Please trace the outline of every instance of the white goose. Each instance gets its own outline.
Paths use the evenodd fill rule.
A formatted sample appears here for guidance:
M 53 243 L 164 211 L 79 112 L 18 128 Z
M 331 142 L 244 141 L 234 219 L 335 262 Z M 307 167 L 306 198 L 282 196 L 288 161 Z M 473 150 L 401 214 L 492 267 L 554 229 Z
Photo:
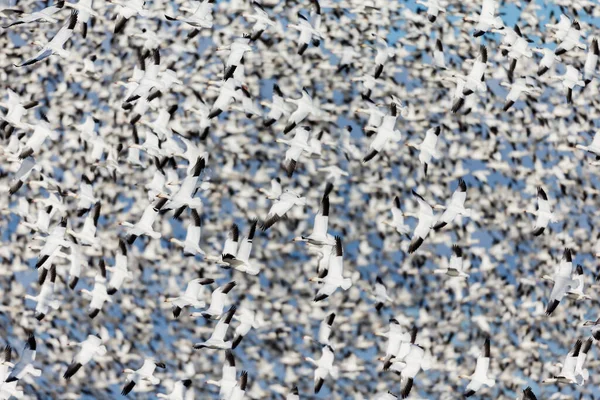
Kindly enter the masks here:
M 194 344 L 194 349 L 210 348 L 213 349 L 231 349 L 232 345 L 232 340 L 225 341 L 225 337 L 236 309 L 233 305 L 226 314 L 226 315 L 219 320 L 210 338 L 206 341 Z
M 241 272 L 247 273 L 251 275 L 257 275 L 261 269 L 251 264 L 249 259 L 253 241 L 255 235 L 257 223 L 258 222 L 255 218 L 251 223 L 247 237 L 242 240 L 238 249 L 239 232 L 236 238 L 227 239 L 222 256 L 222 261 L 226 264 Z
M 464 204 L 466 199 L 466 194 L 467 186 L 465 182 L 462 178 L 459 178 L 458 185 L 451 198 L 450 203 L 446 208 L 442 215 L 436 223 L 433 228 L 437 231 L 441 229 L 453 221 L 459 215 L 466 216 L 470 216 L 472 210 L 464 208 Z
M 153 376 L 154 373 L 157 367 L 164 369 L 166 368 L 165 364 L 161 362 L 157 362 L 152 359 L 145 359 L 142 367 L 137 370 L 125 369 L 123 373 L 127 374 L 126 383 L 121 392 L 121 395 L 126 396 L 131 392 L 137 383 L 143 381 L 147 381 L 153 385 L 156 385 L 160 383 L 160 379 Z
M 401 132 L 395 129 L 396 120 L 398 115 L 397 110 L 397 106 L 394 101 L 390 106 L 390 113 L 385 116 L 380 126 L 377 128 L 375 137 L 369 146 L 369 153 L 362 159 L 363 163 L 366 163 L 371 160 L 380 152 L 384 150 L 390 141 L 397 142 L 401 139 Z
M 418 219 L 418 223 L 413 234 L 413 238 L 408 249 L 409 254 L 414 253 L 422 244 L 427 237 L 435 222 L 435 218 L 432 207 L 424 200 L 425 199 L 413 189 L 411 194 L 416 198 L 419 205 Z
M 36 358 L 37 348 L 36 340 L 33 334 L 29 334 L 26 344 L 19 360 L 15 365 L 8 377 L 5 381 L 6 383 L 15 382 L 23 378 L 28 375 L 31 375 L 35 377 L 40 377 L 42 372 L 40 369 L 36 369 L 33 364 Z
M 443 269 L 435 269 L 434 272 L 436 274 L 444 274 L 450 277 L 456 277 L 466 279 L 470 276 L 463 271 L 463 253 L 461 248 L 457 244 L 452 246 L 453 253 L 451 256 L 448 267 Z
M 321 201 L 321 206 L 318 213 L 315 215 L 313 231 L 309 236 L 299 236 L 293 239 L 296 241 L 305 242 L 311 245 L 317 246 L 330 245 L 335 245 L 335 241 L 332 241 L 330 235 L 326 232 L 328 231 L 329 209 L 330 205 L 329 200 L 329 195 L 334 185 L 329 182 L 326 187 L 325 192 Z
M 83 342 L 79 343 L 80 349 L 73 359 L 72 363 L 68 367 L 63 376 L 64 379 L 69 379 L 78 372 L 81 367 L 92 361 L 95 356 L 104 356 L 107 352 L 106 346 L 102 345 L 102 340 L 100 337 L 93 335 L 89 335 Z M 75 344 L 69 343 L 70 347 Z
M 286 134 L 293 130 L 294 128 L 310 115 L 316 117 L 320 115 L 320 111 L 317 103 L 310 95 L 307 90 L 303 88 L 301 98 L 297 99 L 286 99 L 285 101 L 292 103 L 296 105 L 296 110 L 289 116 L 287 124 L 284 130 L 284 134 Z
M 229 399 L 234 388 L 237 382 L 236 377 L 236 367 L 235 360 L 233 354 L 231 350 L 226 350 L 225 355 L 225 362 L 222 368 L 222 376 L 219 381 L 209 380 L 205 382 L 208 384 L 217 386 L 220 388 L 219 393 L 219 399 Z
M 572 268 L 573 270 L 571 248 L 565 248 L 562 258 L 554 273 L 551 277 L 546 275 L 542 278 L 553 283 L 553 287 L 546 310 L 546 315 L 550 316 L 558 306 L 560 302 L 570 289 L 576 287 L 577 283 L 576 281 L 572 279 Z
M 277 143 L 282 143 L 291 147 L 286 151 L 284 160 L 281 165 L 286 172 L 288 177 L 292 177 L 301 155 L 305 152 L 310 152 L 311 149 L 308 142 L 311 128 L 307 126 L 303 126 L 295 130 L 294 138 L 291 140 L 277 138 Z
M 407 142 L 406 146 L 414 148 L 420 151 L 419 156 L 419 161 L 423 164 L 424 168 L 424 174 L 427 175 L 428 165 L 434 157 L 436 160 L 440 155 L 436 148 L 439 136 L 441 132 L 441 126 L 437 126 L 428 130 L 422 143 L 418 144 Z
M 167 198 L 161 198 L 155 204 L 151 204 L 146 207 L 139 221 L 134 224 L 126 221 L 122 221 L 118 224 L 129 228 L 126 233 L 127 237 L 127 244 L 132 245 L 140 235 L 145 235 L 155 239 L 160 239 L 162 235 L 160 232 L 154 231 L 152 226 L 160 211 L 167 201 Z
M 188 282 L 184 293 L 177 297 L 167 298 L 166 297 L 165 302 L 170 302 L 172 305 L 172 311 L 175 318 L 179 317 L 183 308 L 190 306 L 196 308 L 202 308 L 205 306 L 205 302 L 201 300 L 202 287 L 214 283 L 214 279 L 204 278 L 197 278 Z
M 309 362 L 316 367 L 314 374 L 314 392 L 315 394 L 319 393 L 324 383 L 324 381 L 330 374 L 333 379 L 337 379 L 339 374 L 339 370 L 337 366 L 333 366 L 334 358 L 334 352 L 332 346 L 327 345 L 322 348 L 322 353 L 320 359 L 317 361 L 309 357 L 306 357 L 305 360 Z
M 410 232 L 410 228 L 408 224 L 405 224 L 404 219 L 404 215 L 402 211 L 399 196 L 394 196 L 394 202 L 391 209 L 392 215 L 392 221 L 384 220 L 383 222 L 388 225 L 394 228 L 398 234 L 402 235 L 406 235 Z
M 344 278 L 343 273 L 343 253 L 342 240 L 339 236 L 335 236 L 335 255 L 330 259 L 328 273 L 324 278 L 318 277 L 309 279 L 313 282 L 323 283 L 323 286 L 318 291 L 314 298 L 315 303 L 316 302 L 322 301 L 334 293 L 340 287 L 344 290 L 348 290 L 352 285 L 352 280 L 349 278 Z
M 104 259 L 100 259 L 99 266 L 100 274 L 97 273 L 94 279 L 94 286 L 91 292 L 86 289 L 82 289 L 81 293 L 91 298 L 89 309 L 89 316 L 92 320 L 99 314 L 105 302 L 113 303 L 110 296 L 107 292 L 106 283 L 106 267 Z
M 537 199 L 538 209 L 532 214 L 536 215 L 536 220 L 533 229 L 533 236 L 539 236 L 543 233 L 549 222 L 555 223 L 557 220 L 554 214 L 552 213 L 549 201 L 546 193 L 542 187 L 538 187 L 537 192 Z
M 490 339 L 486 338 L 483 348 L 483 352 L 478 356 L 475 371 L 471 376 L 459 376 L 463 379 L 471 379 L 464 393 L 464 397 L 471 397 L 484 386 L 491 387 L 495 386 L 495 380 L 488 377 L 488 373 L 490 364 Z
M 593 153 L 596 157 L 600 157 L 600 133 L 596 132 L 594 135 L 593 139 L 591 144 L 587 146 L 579 144 L 576 145 L 576 148 L 587 152 Z
M 201 232 L 201 219 L 199 214 L 194 208 L 191 210 L 192 220 L 188 225 L 186 232 L 186 236 L 184 241 L 179 240 L 175 238 L 171 238 L 170 241 L 176 245 L 183 248 L 183 252 L 184 256 L 194 257 L 198 254 L 206 255 L 200 246 Z
M 295 206 L 302 206 L 306 205 L 306 198 L 301 196 L 293 191 L 286 189 L 279 198 L 271 207 L 267 215 L 267 218 L 261 223 L 261 230 L 265 231 L 271 227 L 282 218 L 289 211 Z
M 78 16 L 78 11 L 73 10 L 67 24 L 62 27 L 58 32 L 47 44 L 43 45 L 38 42 L 34 42 L 43 48 L 38 52 L 36 56 L 26 61 L 19 65 L 14 65 L 17 67 L 29 66 L 45 59 L 53 55 L 57 55 L 63 58 L 68 58 L 71 52 L 65 49 L 64 46 L 73 34 L 73 31 L 76 25 Z
M 115 265 L 112 267 L 106 267 L 111 273 L 111 278 L 108 283 L 107 288 L 107 294 L 112 295 L 118 291 L 126 280 L 133 281 L 133 273 L 128 268 L 127 249 L 126 244 L 120 237 L 117 252 L 115 255 Z
M 556 383 L 569 384 L 573 384 L 577 383 L 576 373 L 575 372 L 579 355 L 582 346 L 582 342 L 579 338 L 575 344 L 572 350 L 568 353 L 562 366 L 561 372 L 553 377 L 542 381 L 543 384 L 552 384 Z

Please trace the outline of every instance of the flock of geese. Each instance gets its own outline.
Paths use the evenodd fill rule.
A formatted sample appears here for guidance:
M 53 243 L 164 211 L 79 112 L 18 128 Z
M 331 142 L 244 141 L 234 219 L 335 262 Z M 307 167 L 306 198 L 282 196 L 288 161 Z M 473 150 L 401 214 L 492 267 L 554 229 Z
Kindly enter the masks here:
M 399 398 L 600 399 L 600 382 L 592 372 L 599 367 L 600 320 L 595 298 L 600 282 L 597 210 L 600 156 L 597 30 L 600 12 L 594 0 L 479 0 L 474 2 L 359 0 L 247 1 L 84 0 L 47 2 L 0 0 L 0 82 L 0 259 L 1 315 L 0 398 L 161 398 L 173 400 L 212 399 L 395 399 Z

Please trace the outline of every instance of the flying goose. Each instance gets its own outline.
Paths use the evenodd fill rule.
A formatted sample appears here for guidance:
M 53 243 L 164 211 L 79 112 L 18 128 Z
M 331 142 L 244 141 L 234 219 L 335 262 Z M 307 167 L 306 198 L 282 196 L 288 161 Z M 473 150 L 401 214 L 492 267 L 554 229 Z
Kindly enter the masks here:
M 174 318 L 178 318 L 183 308 L 189 306 L 196 308 L 202 308 L 205 306 L 205 302 L 200 299 L 202 287 L 214 283 L 214 279 L 204 278 L 197 278 L 188 282 L 184 293 L 177 297 L 167 298 L 166 297 L 165 302 L 170 302 L 172 305 L 172 310 Z
M 315 303 L 316 302 L 322 301 L 334 293 L 338 288 L 342 288 L 344 290 L 348 290 L 352 285 L 352 280 L 349 278 L 344 278 L 343 273 L 343 253 L 342 240 L 339 236 L 335 236 L 335 255 L 330 259 L 329 268 L 324 278 L 320 277 L 316 277 L 309 279 L 313 282 L 322 283 L 323 285 L 318 291 L 314 298 Z
M 464 393 L 464 397 L 471 397 L 484 386 L 491 387 L 495 386 L 495 380 L 488 377 L 488 373 L 490 364 L 490 339 L 486 338 L 483 348 L 483 351 L 477 359 L 475 372 L 470 376 L 459 376 L 463 379 L 471 379 Z
M 221 317 L 218 322 L 210 338 L 206 341 L 194 344 L 194 349 L 210 348 L 213 349 L 232 349 L 232 340 L 225 341 L 226 334 L 236 310 L 236 306 L 231 306 L 231 307 L 225 316 Z
M 457 188 L 454 192 L 449 203 L 444 212 L 435 224 L 433 230 L 438 231 L 453 221 L 459 215 L 470 216 L 471 212 L 470 209 L 466 209 L 464 205 L 466 198 L 466 194 L 467 186 L 465 182 L 462 178 L 459 178 Z
M 435 218 L 432 207 L 424 200 L 425 199 L 413 189 L 412 193 L 419 205 L 419 211 L 417 216 L 418 220 L 418 223 L 413 234 L 413 238 L 408 249 L 409 254 L 414 253 L 422 244 L 428 235 L 435 222 Z
M 309 357 L 304 359 L 316 367 L 314 374 L 314 393 L 318 395 L 326 379 L 330 374 L 333 379 L 337 379 L 339 374 L 339 370 L 337 366 L 333 366 L 334 358 L 334 351 L 332 347 L 326 344 L 322 349 L 321 357 L 317 361 Z
M 93 335 L 89 335 L 83 342 L 79 343 L 80 349 L 78 353 L 74 357 L 72 362 L 64 373 L 63 378 L 68 380 L 79 371 L 80 368 L 92 361 L 95 356 L 103 356 L 107 353 L 106 347 L 102 344 L 102 340 L 100 337 Z M 71 343 L 70 345 L 75 345 Z
M 126 396 L 132 391 L 136 384 L 142 381 L 147 381 L 153 385 L 157 385 L 160 383 L 160 379 L 153 376 L 156 368 L 166 369 L 165 364 L 161 362 L 157 362 L 152 359 L 145 359 L 143 365 L 137 370 L 125 369 L 123 373 L 127 374 L 126 383 L 121 392 L 121 396 Z

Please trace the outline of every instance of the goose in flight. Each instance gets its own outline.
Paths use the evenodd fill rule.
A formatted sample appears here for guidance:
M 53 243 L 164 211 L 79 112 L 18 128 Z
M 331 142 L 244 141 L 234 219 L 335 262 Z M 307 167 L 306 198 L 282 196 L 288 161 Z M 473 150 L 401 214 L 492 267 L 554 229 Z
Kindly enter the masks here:
M 555 54 L 558 56 L 562 55 L 576 47 L 585 51 L 586 45 L 580 42 L 582 35 L 580 24 L 578 21 L 573 21 L 573 22 L 559 45 L 555 48 Z
M 28 157 L 23 159 L 18 170 L 15 174 L 11 181 L 9 189 L 9 195 L 13 195 L 22 188 L 22 187 L 33 172 L 34 171 L 40 171 L 41 167 L 40 166 L 33 157 Z
M 29 125 L 22 122 L 21 121 L 27 111 L 39 105 L 39 101 L 35 100 L 25 102 L 20 95 L 10 89 L 7 89 L 8 97 L 8 101 L 5 103 L 0 103 L 0 107 L 5 108 L 7 111 L 5 115 L 0 117 L 2 121 L 0 124 L 0 131 L 8 131 L 10 134 L 14 128 L 17 128 L 25 130 L 29 128 Z M 10 130 L 6 128 L 10 126 Z M 27 157 L 19 157 L 23 159 Z
M 78 11 L 78 20 L 80 24 L 82 32 L 82 36 L 84 39 L 87 37 L 88 27 L 89 22 L 92 16 L 98 18 L 99 14 L 93 9 L 93 0 L 80 0 L 76 3 L 65 3 L 65 6 L 72 8 Z
M 22 159 L 39 154 L 40 151 L 47 137 L 51 137 L 54 141 L 58 138 L 57 134 L 53 131 L 49 123 L 45 120 L 41 118 L 36 124 L 32 135 L 27 141 L 24 146 L 23 150 L 19 153 L 19 158 Z M 42 118 L 46 118 L 43 115 Z
M 351 278 L 344 278 L 343 273 L 343 246 L 341 237 L 337 236 L 335 238 L 335 255 L 333 255 L 329 262 L 329 267 L 324 278 L 316 277 L 309 279 L 313 282 L 322 283 L 323 285 L 318 291 L 314 298 L 315 303 L 321 301 L 332 295 L 338 288 L 342 288 L 343 290 L 347 290 L 352 286 L 352 282 Z
M 183 252 L 184 256 L 189 257 L 193 257 L 198 254 L 205 255 L 205 253 L 200 246 L 201 232 L 201 219 L 199 213 L 194 209 L 191 210 L 192 221 L 188 224 L 186 232 L 186 236 L 184 241 L 179 240 L 175 238 L 171 238 L 170 242 L 178 246 L 183 248 Z
M 413 234 L 413 238 L 408 249 L 409 254 L 414 253 L 422 244 L 428 235 L 435 222 L 435 218 L 432 207 L 424 200 L 425 199 L 413 189 L 412 193 L 419 205 L 419 211 L 417 216 L 418 220 L 418 223 Z
M 305 339 L 314 341 L 324 346 L 326 345 L 330 345 L 330 338 L 332 331 L 332 327 L 335 320 L 336 314 L 331 312 L 326 318 L 322 320 L 319 326 L 318 337 L 316 340 L 312 337 L 308 335 L 305 335 L 304 338 Z
M 549 222 L 555 223 L 558 221 L 553 213 L 552 213 L 549 201 L 546 193 L 542 187 L 538 187 L 537 192 L 537 196 L 538 210 L 532 213 L 536 216 L 536 220 L 534 225 L 533 232 L 534 236 L 539 236 L 543 233 Z
M 583 344 L 581 348 L 578 356 L 575 368 L 575 378 L 579 386 L 582 386 L 589 378 L 589 372 L 587 368 L 584 368 L 588 353 L 593 343 L 593 338 L 588 338 Z
M 222 317 L 224 306 L 225 308 L 225 302 L 227 295 L 236 285 L 236 281 L 231 281 L 226 284 L 217 288 L 212 292 L 211 297 L 211 302 L 209 307 L 207 310 L 200 313 L 192 313 L 191 315 L 194 317 L 201 315 L 206 319 L 218 319 Z
M 193 38 L 198 35 L 203 28 L 208 29 L 212 28 L 214 19 L 213 14 L 213 9 L 215 4 L 215 0 L 202 0 L 195 9 L 188 8 L 183 6 L 178 9 L 186 13 L 191 14 L 185 17 L 179 16 L 174 17 L 165 15 L 166 19 L 171 21 L 175 20 L 183 22 L 193 27 L 192 31 L 188 33 L 187 38 L 188 40 Z
M 226 60 L 225 65 L 225 71 L 223 79 L 225 81 L 233 77 L 236 70 L 241 63 L 245 53 L 253 50 L 249 44 L 250 40 L 249 36 L 245 35 L 241 38 L 236 38 L 230 45 L 217 47 L 216 51 L 220 51 L 229 50 L 229 54 Z
M 301 97 L 298 99 L 286 99 L 285 101 L 293 104 L 296 106 L 296 110 L 289 116 L 287 124 L 284 130 L 284 134 L 291 132 L 294 128 L 310 115 L 316 117 L 320 115 L 320 111 L 318 106 L 318 102 L 314 100 L 305 88 L 303 88 Z
M 0 361 L 0 398 L 5 398 L 9 399 L 11 396 L 6 396 L 2 397 L 6 385 L 5 381 L 8 377 L 12 368 L 14 368 L 14 364 L 12 362 L 12 348 L 10 345 L 6 345 L 2 350 L 2 353 Z M 21 398 L 21 396 L 14 396 L 18 398 Z M 16 387 L 16 381 L 15 384 Z
M 63 58 L 68 58 L 71 52 L 68 50 L 64 49 L 66 42 L 70 39 L 73 34 L 73 31 L 77 23 L 78 13 L 77 11 L 73 10 L 67 24 L 62 27 L 52 39 L 52 40 L 45 45 L 40 44 L 38 41 L 34 43 L 42 47 L 36 56 L 26 61 L 19 65 L 15 65 L 15 67 L 23 67 L 32 65 L 53 55 L 57 55 Z
M 236 367 L 235 360 L 233 354 L 231 350 L 226 350 L 225 355 L 225 362 L 222 368 L 222 376 L 219 381 L 209 380 L 205 382 L 208 384 L 217 386 L 220 388 L 219 393 L 219 399 L 229 399 L 233 390 L 237 383 L 236 376 Z
M 401 139 L 401 135 L 400 131 L 396 130 L 395 126 L 398 114 L 397 111 L 397 106 L 395 102 L 392 102 L 390 106 L 390 113 L 384 116 L 382 123 L 376 130 L 375 139 L 369 144 L 369 153 L 362 159 L 363 163 L 366 163 L 371 160 L 380 152 L 384 150 L 390 141 L 397 142 Z
M 590 153 L 594 154 L 597 158 L 600 157 L 600 135 L 597 131 L 594 135 L 593 139 L 591 144 L 587 146 L 579 144 L 576 145 L 576 148 Z
M 92 320 L 99 314 L 105 302 L 113 303 L 110 296 L 107 292 L 106 281 L 106 266 L 103 258 L 99 260 L 99 266 L 100 274 L 97 273 L 94 279 L 94 286 L 91 292 L 86 289 L 82 289 L 81 293 L 91 298 L 89 309 L 89 316 Z
M 458 215 L 465 216 L 470 216 L 471 212 L 470 209 L 466 209 L 464 205 L 466 198 L 466 194 L 467 186 L 465 182 L 462 178 L 459 178 L 458 185 L 452 196 L 449 204 L 446 208 L 444 212 L 434 226 L 434 230 L 438 231 L 453 221 Z
M 115 265 L 112 267 L 107 266 L 106 268 L 111 272 L 111 278 L 108 283 L 107 288 L 107 294 L 112 295 L 118 291 L 126 280 L 133 280 L 133 273 L 128 270 L 127 247 L 125 241 L 119 237 L 119 242 L 117 252 L 115 255 Z
M 511 83 L 501 82 L 501 86 L 510 88 L 508 93 L 506 99 L 503 109 L 506 113 L 518 100 L 522 93 L 529 94 L 541 94 L 541 89 L 535 87 L 529 84 L 526 77 L 522 77 Z
M 503 45 L 499 47 L 504 51 L 506 51 L 506 54 L 511 61 L 508 72 L 508 76 L 510 81 L 512 82 L 512 78 L 517 65 L 518 60 L 524 58 L 532 58 L 533 54 L 532 50 L 528 46 L 529 41 L 522 34 L 519 27 L 516 24 L 514 31 L 517 35 L 515 38 L 514 43 L 508 46 Z
M 391 318 L 389 321 L 389 331 L 382 333 L 376 332 L 376 336 L 383 336 L 387 338 L 386 353 L 385 357 L 379 359 L 384 361 L 383 368 L 384 371 L 389 370 L 395 359 L 403 360 L 410 350 L 410 344 L 415 342 L 416 338 L 417 330 L 413 328 L 411 332 L 405 332 L 399 322 L 396 318 Z
M 398 234 L 402 235 L 406 235 L 410 232 L 410 228 L 408 224 L 405 224 L 404 219 L 404 215 L 401 208 L 399 196 L 394 196 L 394 202 L 391 209 L 392 215 L 392 221 L 384 220 L 384 223 L 394 228 Z
M 116 5 L 116 12 L 117 14 L 115 26 L 113 31 L 114 35 L 122 33 L 128 20 L 138 14 L 143 17 L 150 17 L 150 12 L 144 9 L 146 1 L 144 0 L 109 0 L 109 2 Z
M 287 212 L 291 210 L 295 206 L 306 206 L 306 198 L 301 196 L 293 191 L 288 189 L 287 188 L 271 207 L 267 215 L 267 218 L 261 223 L 261 230 L 266 231 L 277 222 L 284 217 Z
M 254 23 L 250 37 L 252 41 L 257 41 L 261 36 L 265 30 L 276 25 L 275 21 L 269 18 L 269 16 L 263 7 L 257 1 L 252 1 L 251 5 L 254 11 L 254 14 L 244 13 L 243 17 L 250 21 L 254 21 Z
M 573 349 L 568 353 L 562 366 L 561 372 L 557 375 L 555 375 L 551 378 L 543 380 L 542 383 L 545 384 L 552 384 L 556 383 L 569 384 L 573 384 L 577 383 L 576 372 L 575 372 L 578 360 L 582 345 L 581 339 L 578 339 L 573 347 Z
M 595 77 L 599 58 L 600 58 L 600 51 L 597 38 L 592 38 L 592 40 L 589 51 L 588 51 L 584 65 L 584 82 L 586 86 L 592 81 L 593 77 Z
M 68 380 L 79 371 L 80 368 L 92 361 L 95 356 L 104 356 L 107 351 L 106 347 L 102 344 L 102 340 L 100 337 L 93 335 L 89 335 L 83 342 L 79 343 L 80 349 L 78 353 L 74 357 L 72 362 L 64 373 L 63 378 Z M 68 345 L 76 345 L 71 343 Z
M 430 363 L 426 356 L 424 348 L 422 346 L 411 343 L 409 352 L 403 360 L 404 361 L 394 363 L 391 369 L 400 372 L 402 378 L 406 381 L 401 390 L 401 397 L 404 399 L 408 397 L 414 385 L 414 379 L 420 370 L 426 371 L 430 369 Z
M 570 29 L 572 25 L 570 18 L 563 14 L 561 14 L 558 22 L 554 24 L 548 23 L 545 26 L 546 28 L 554 31 L 553 37 L 557 42 L 561 42 L 566 36 Z
M 296 241 L 305 242 L 311 245 L 317 246 L 330 245 L 335 245 L 335 241 L 331 241 L 331 235 L 327 234 L 328 229 L 329 211 L 330 206 L 329 195 L 333 188 L 333 184 L 329 183 L 326 186 L 325 192 L 322 198 L 320 208 L 318 212 L 315 216 L 313 229 L 311 234 L 307 236 L 299 236 L 293 239 Z
M 465 17 L 464 21 L 476 23 L 475 29 L 473 35 L 475 38 L 482 36 L 492 28 L 501 29 L 504 27 L 504 23 L 500 17 L 496 17 L 496 13 L 498 5 L 496 0 L 483 0 L 480 14 L 476 17 Z
M 459 376 L 463 379 L 471 379 L 464 393 L 464 397 L 470 397 L 480 390 L 482 386 L 493 387 L 495 384 L 495 380 L 488 377 L 488 373 L 490 364 L 490 339 L 486 338 L 482 352 L 477 359 L 475 372 L 470 376 Z
M 58 310 L 60 303 L 55 297 L 56 267 L 57 266 L 51 265 L 49 272 L 49 279 L 45 279 L 41 285 L 40 291 L 37 296 L 25 295 L 25 298 L 36 302 L 35 317 L 39 322 L 46 316 L 50 309 Z
M 464 82 L 463 95 L 468 96 L 476 91 L 480 92 L 485 93 L 487 89 L 485 82 L 485 73 L 487 66 L 488 55 L 487 48 L 481 44 L 479 55 L 475 60 L 471 69 L 469 75 L 464 78 Z
M 213 349 L 232 349 L 232 340 L 225 341 L 226 334 L 236 310 L 236 306 L 231 306 L 228 312 L 224 316 L 220 318 L 210 338 L 206 341 L 194 344 L 194 349 L 210 348 Z
M 577 281 L 572 279 L 572 272 L 573 268 L 572 261 L 572 253 L 570 248 L 565 248 L 562 258 L 553 275 L 549 276 L 546 275 L 542 278 L 553 283 L 553 288 L 551 292 L 549 301 L 546 310 L 546 315 L 550 316 L 558 306 L 560 302 L 570 289 L 577 287 Z
M 419 151 L 419 161 L 423 164 L 424 168 L 424 174 L 427 175 L 428 165 L 433 158 L 438 159 L 440 155 L 436 148 L 439 136 L 441 132 L 441 126 L 437 126 L 428 130 L 422 143 L 418 144 L 407 142 L 405 146 L 411 147 Z
M 321 357 L 317 361 L 307 356 L 305 360 L 316 367 L 314 374 L 314 393 L 318 394 L 322 387 L 326 378 L 330 375 L 333 379 L 337 379 L 339 374 L 339 370 L 337 366 L 333 366 L 334 358 L 334 349 L 329 345 L 325 345 L 322 349 Z
M 273 93 L 272 100 L 270 104 L 263 102 L 260 104 L 269 108 L 269 112 L 267 115 L 263 124 L 266 127 L 272 126 L 276 122 L 285 115 L 289 115 L 289 111 L 285 103 L 286 101 L 283 94 L 281 90 L 276 83 L 273 87 Z
M 373 292 L 373 297 L 376 302 L 376 306 L 375 307 L 378 313 L 380 313 L 383 307 L 385 302 L 391 302 L 394 300 L 387 294 L 387 289 L 381 277 L 377 276 Z
M 271 180 L 271 182 L 270 189 L 268 190 L 263 188 L 259 188 L 259 192 L 263 193 L 269 201 L 270 200 L 276 200 L 280 197 L 283 192 L 281 184 L 281 178 L 277 177 Z
M 85 220 L 81 232 L 75 232 L 69 229 L 68 228 L 67 233 L 75 237 L 81 245 L 86 246 L 91 246 L 95 247 L 99 246 L 99 242 L 96 236 L 100 214 L 101 209 L 101 205 L 100 201 L 96 202 L 91 211 L 87 216 Z
M 231 400 L 241 400 L 244 398 L 247 385 L 248 374 L 247 371 L 242 371 L 239 381 L 236 384 L 233 389 L 230 397 L 228 398 Z
M 133 224 L 125 221 L 122 221 L 118 224 L 129 228 L 126 233 L 127 238 L 127 242 L 130 246 L 134 243 L 139 236 L 144 235 L 148 236 L 154 239 L 161 239 L 161 233 L 153 230 L 152 226 L 162 208 L 168 200 L 165 198 L 160 198 L 155 204 L 151 204 L 146 207 L 140 219 L 137 223 Z
M 188 282 L 184 293 L 177 297 L 170 298 L 166 298 L 164 302 L 170 302 L 172 305 L 172 310 L 174 318 L 178 318 L 185 307 L 190 306 L 194 308 L 202 308 L 205 306 L 205 302 L 201 300 L 201 295 L 202 287 L 214 283 L 214 279 L 204 278 L 197 278 Z
M 212 107 L 212 109 L 208 116 L 209 120 L 214 118 L 218 116 L 223 112 L 228 110 L 231 104 L 238 96 L 237 91 L 242 89 L 242 87 L 236 79 L 228 79 L 221 84 L 220 90 L 218 95 Z
M 12 9 L 6 9 L 2 10 L 3 12 L 12 11 L 13 13 L 17 13 L 21 15 L 19 19 L 12 22 L 7 25 L 2 26 L 3 29 L 7 29 L 13 26 L 35 22 L 46 22 L 55 24 L 59 22 L 55 16 L 55 15 L 64 8 L 65 2 L 61 0 L 56 2 L 55 4 L 29 14 L 23 14 L 22 10 Z
M 222 256 L 222 261 L 230 267 L 232 267 L 241 272 L 247 273 L 251 275 L 256 275 L 260 272 L 259 268 L 250 263 L 249 259 L 256 228 L 258 222 L 255 218 L 251 223 L 249 230 L 248 236 L 242 240 L 238 249 L 239 234 L 239 230 L 235 239 L 235 232 L 233 232 L 232 239 L 228 238 L 225 245 Z
M 537 400 L 537 398 L 531 387 L 528 387 L 524 389 L 523 392 L 522 400 Z
M 561 62 L 562 60 L 561 58 L 555 55 L 553 50 L 548 48 L 535 48 L 531 50 L 543 56 L 539 63 L 539 66 L 537 72 L 538 77 L 543 75 L 550 69 L 551 69 L 556 62 Z
M 69 246 L 69 242 L 65 241 L 65 236 L 67 228 L 67 219 L 63 217 L 58 225 L 54 227 L 50 233 L 46 238 L 44 245 L 41 249 L 36 264 L 36 268 L 44 267 L 41 273 L 40 282 L 44 281 L 45 274 L 48 268 L 47 263 L 51 257 L 53 257 L 62 249 L 60 248 Z
M 583 292 L 584 286 L 584 280 L 583 269 L 582 265 L 578 264 L 575 269 L 572 279 L 574 282 L 574 286 L 570 287 L 567 293 L 567 297 L 574 300 L 591 299 L 591 297 Z
M 388 59 L 395 56 L 396 52 L 395 49 L 389 47 L 387 41 L 383 38 L 372 32 L 372 37 L 375 42 L 375 46 L 374 47 L 376 51 L 375 62 L 375 71 L 373 77 L 378 80 L 384 69 L 384 67 Z
M 310 14 L 310 19 L 298 12 L 298 24 L 288 24 L 286 27 L 299 31 L 300 35 L 298 41 L 298 47 L 297 54 L 302 56 L 307 49 L 310 42 L 316 47 L 320 46 L 320 41 L 324 38 L 322 33 L 320 32 L 321 16 L 321 9 L 318 0 L 311 0 L 312 6 Z
M 442 1 L 438 0 L 417 0 L 416 3 L 422 5 L 428 9 L 426 11 L 429 22 L 434 23 L 441 12 L 442 14 L 446 12 L 445 4 L 447 3 L 443 0 Z
M 42 372 L 40 369 L 36 369 L 33 364 L 36 358 L 37 348 L 36 340 L 33 334 L 29 334 L 27 341 L 19 359 L 5 381 L 6 383 L 15 382 L 23 378 L 28 375 L 31 375 L 35 377 L 40 377 Z
M 70 194 L 78 200 L 77 207 L 77 216 L 80 217 L 90 210 L 93 205 L 99 202 L 100 199 L 94 196 L 92 183 L 84 173 L 81 177 L 81 182 L 79 188 L 79 192 Z
M 452 250 L 453 252 L 450 259 L 448 267 L 444 269 L 438 269 L 434 270 L 434 274 L 444 274 L 450 277 L 456 277 L 466 279 L 470 276 L 463 271 L 463 253 L 461 248 L 457 245 L 453 245 Z
M 162 369 L 166 369 L 166 365 L 161 362 L 157 362 L 152 359 L 145 359 L 143 365 L 138 370 L 126 369 L 123 372 L 127 374 L 126 383 L 121 392 L 121 396 L 127 396 L 133 389 L 138 382 L 145 381 L 149 382 L 153 385 L 157 385 L 160 383 L 160 379 L 153 376 L 154 373 L 157 367 Z
M 291 146 L 286 152 L 284 160 L 281 165 L 286 172 L 288 177 L 291 178 L 296 168 L 301 155 L 305 152 L 310 152 L 311 149 L 308 142 L 311 128 L 307 126 L 303 126 L 295 130 L 294 138 L 292 140 L 288 140 L 279 138 L 275 141 Z
M 582 74 L 574 67 L 570 65 L 567 65 L 565 74 L 561 76 L 555 76 L 549 77 L 554 80 L 558 80 L 562 81 L 562 85 L 567 91 L 566 97 L 567 99 L 567 103 L 570 104 L 572 103 L 573 89 L 577 86 L 581 87 L 585 87 L 585 83 L 582 79 Z
M 185 400 L 187 391 L 192 385 L 192 379 L 184 379 L 176 382 L 173 387 L 172 391 L 168 394 L 158 393 L 156 398 L 160 398 L 170 400 Z
M 246 308 L 242 308 L 234 317 L 241 322 L 236 328 L 234 334 L 234 338 L 232 344 L 232 349 L 234 349 L 240 344 L 243 339 L 249 332 L 253 328 L 257 329 L 258 325 L 256 318 L 255 312 Z

